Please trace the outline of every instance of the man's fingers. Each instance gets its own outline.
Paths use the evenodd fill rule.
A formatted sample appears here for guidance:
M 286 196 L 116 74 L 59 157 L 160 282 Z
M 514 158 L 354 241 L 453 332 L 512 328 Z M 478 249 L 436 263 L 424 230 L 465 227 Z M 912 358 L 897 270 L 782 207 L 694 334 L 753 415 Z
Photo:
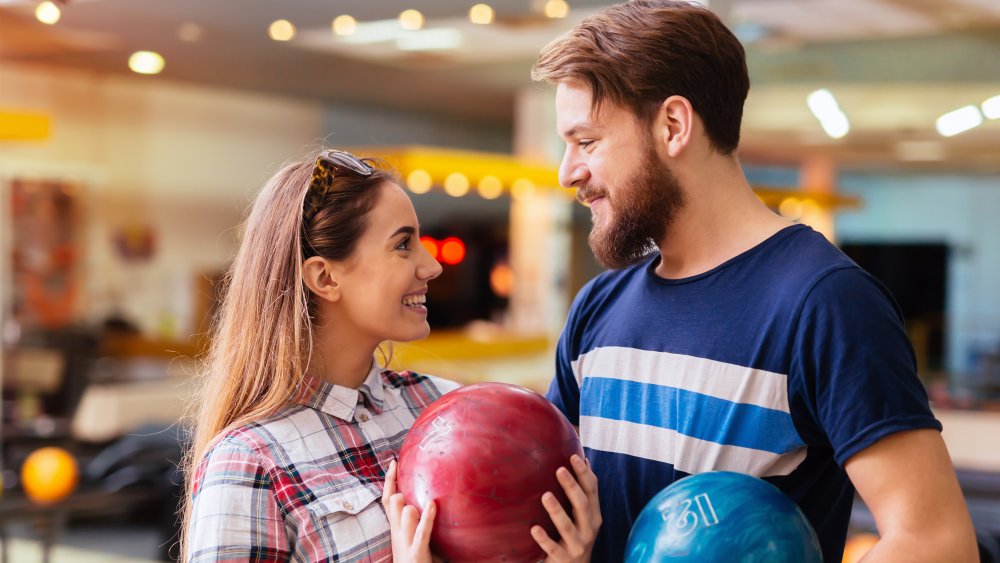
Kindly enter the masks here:
M 536 525 L 531 528 L 530 532 L 533 538 L 536 542 L 550 558 L 558 560 L 565 560 L 565 551 L 558 543 L 553 540 L 541 526 Z
M 598 480 L 591 468 L 588 461 L 575 454 L 571 458 L 571 464 L 576 474 L 577 480 L 589 498 L 596 498 L 598 494 Z
M 542 503 L 547 512 L 564 542 L 568 542 L 575 541 L 576 533 L 576 528 L 573 522 L 563 507 L 555 496 L 551 492 L 547 492 L 542 495 Z
M 587 516 L 591 507 L 591 501 L 577 481 L 567 469 L 561 467 L 557 470 L 556 475 L 571 504 L 576 522 L 582 522 Z

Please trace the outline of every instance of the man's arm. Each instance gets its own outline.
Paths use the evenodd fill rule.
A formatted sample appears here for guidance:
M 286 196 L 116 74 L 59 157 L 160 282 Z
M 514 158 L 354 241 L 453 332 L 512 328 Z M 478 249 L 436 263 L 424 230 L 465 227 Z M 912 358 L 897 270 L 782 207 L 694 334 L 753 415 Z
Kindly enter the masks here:
M 939 432 L 930 428 L 892 434 L 878 441 L 849 458 L 845 464 L 846 472 L 863 500 L 874 516 L 881 539 L 862 561 L 868 563 L 895 561 L 917 562 L 977 562 L 979 558 L 972 523 L 944 442 Z

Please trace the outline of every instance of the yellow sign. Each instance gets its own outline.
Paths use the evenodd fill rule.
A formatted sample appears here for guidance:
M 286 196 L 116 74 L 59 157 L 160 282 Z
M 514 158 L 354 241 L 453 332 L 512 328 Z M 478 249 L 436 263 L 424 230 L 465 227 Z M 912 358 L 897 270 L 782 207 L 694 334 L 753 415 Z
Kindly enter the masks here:
M 39 140 L 44 140 L 49 138 L 51 134 L 51 120 L 48 115 L 36 112 L 12 111 L 0 110 L 0 141 Z

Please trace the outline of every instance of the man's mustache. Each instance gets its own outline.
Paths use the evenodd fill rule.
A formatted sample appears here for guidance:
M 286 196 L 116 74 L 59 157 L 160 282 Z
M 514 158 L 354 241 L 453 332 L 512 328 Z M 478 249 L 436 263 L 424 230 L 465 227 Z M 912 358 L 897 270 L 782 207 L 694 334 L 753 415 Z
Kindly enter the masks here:
M 588 201 L 599 197 L 607 197 L 607 191 L 602 188 L 586 186 L 588 187 L 584 187 L 578 188 L 576 194 L 576 199 L 582 204 L 586 206 Z

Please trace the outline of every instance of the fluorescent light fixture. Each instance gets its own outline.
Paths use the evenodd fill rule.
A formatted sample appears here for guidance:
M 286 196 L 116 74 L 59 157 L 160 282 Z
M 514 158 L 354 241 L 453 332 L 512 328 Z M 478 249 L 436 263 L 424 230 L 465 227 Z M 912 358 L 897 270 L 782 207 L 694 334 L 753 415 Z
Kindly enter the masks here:
M 850 124 L 846 115 L 840 108 L 833 94 L 829 90 L 822 89 L 811 92 L 807 98 L 807 104 L 811 111 L 818 120 L 828 136 L 837 139 L 844 137 L 850 130 Z
M 394 41 L 398 49 L 405 51 L 417 51 L 451 49 L 456 48 L 461 45 L 462 36 L 458 30 L 451 28 L 438 28 L 414 30 L 405 30 L 401 28 L 397 19 L 366 22 L 358 22 L 352 35 L 336 37 L 339 41 L 350 44 L 363 45 Z
M 459 47 L 461 43 L 461 33 L 454 29 L 450 28 L 440 28 L 436 29 L 429 29 L 406 33 L 396 40 L 397 47 L 401 50 L 406 51 L 420 51 L 453 49 Z
M 1000 95 L 992 97 L 983 102 L 981 106 L 983 115 L 989 119 L 996 119 L 1000 118 Z
M 978 126 L 983 123 L 983 117 L 978 107 L 972 105 L 968 105 L 943 115 L 937 119 L 936 124 L 937 131 L 943 136 L 948 137 L 953 136 Z
M 400 28 L 399 21 L 395 19 L 386 19 L 367 22 L 361 22 L 357 23 L 353 34 L 349 36 L 345 36 L 338 38 L 343 42 L 353 44 L 369 44 L 395 40 L 404 34 Z

